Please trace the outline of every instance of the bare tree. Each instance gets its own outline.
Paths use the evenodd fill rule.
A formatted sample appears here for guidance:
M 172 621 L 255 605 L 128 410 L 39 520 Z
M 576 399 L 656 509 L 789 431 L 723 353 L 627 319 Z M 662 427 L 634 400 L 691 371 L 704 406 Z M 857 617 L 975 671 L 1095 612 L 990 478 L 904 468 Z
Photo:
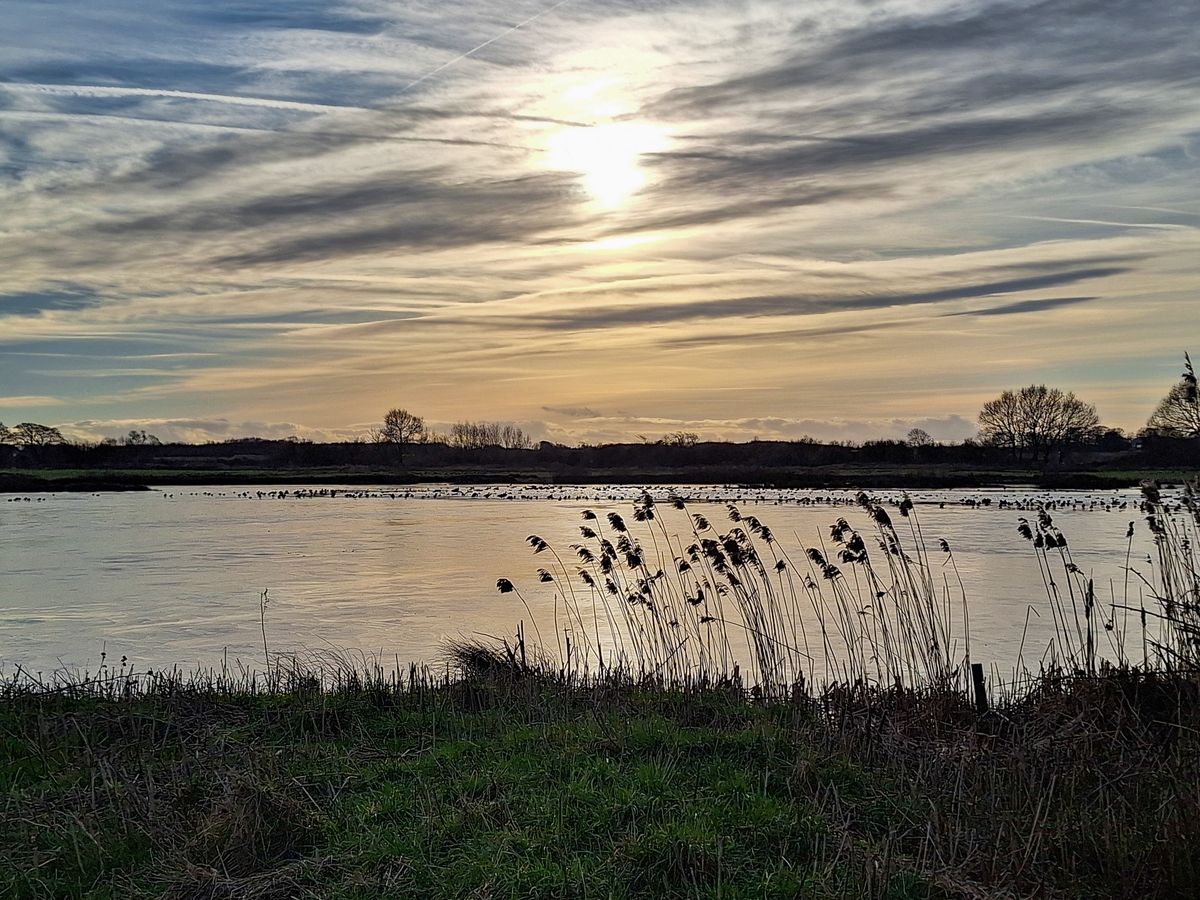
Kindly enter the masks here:
M 483 449 L 489 447 L 498 447 L 508 449 L 528 449 L 532 447 L 532 439 L 518 426 L 511 423 L 497 422 L 459 422 L 452 425 L 448 440 L 449 445 L 461 449 Z
M 918 427 L 914 427 L 907 432 L 906 441 L 909 447 L 916 448 L 931 446 L 934 442 L 928 432 L 923 429 Z
M 425 424 L 423 418 L 401 408 L 395 408 L 388 411 L 380 429 L 371 432 L 373 439 L 380 443 L 392 444 L 396 447 L 399 460 L 403 462 L 404 450 L 406 446 L 420 442 L 425 434 Z
M 35 423 L 25 422 L 15 426 L 12 431 L 16 443 L 24 447 L 41 446 L 65 443 L 65 439 L 60 431 L 56 428 Z
M 522 450 L 531 449 L 533 445 L 533 439 L 519 427 L 511 423 L 505 423 L 501 429 L 501 434 L 502 446 L 508 449 L 517 449 Z
M 699 434 L 682 430 L 669 433 L 660 438 L 658 443 L 662 445 L 669 446 L 689 447 L 694 446 L 699 442 Z
M 8 445 L 16 443 L 16 438 L 12 430 L 8 428 L 0 421 L 0 445 Z
M 1185 353 L 1185 369 L 1179 382 L 1173 386 L 1167 395 L 1159 404 L 1147 423 L 1147 427 L 1161 434 L 1176 437 L 1200 437 L 1200 391 L 1198 391 L 1197 378 L 1189 354 Z
M 1068 446 L 1092 440 L 1098 432 L 1099 420 L 1095 407 L 1080 400 L 1072 393 L 1041 385 L 1031 385 L 1016 391 L 1005 390 L 997 399 L 985 403 L 979 414 L 981 439 L 988 444 L 1009 449 L 1018 463 L 1027 457 L 1033 462 L 1049 462 L 1051 455 L 1057 451 L 1060 458 Z

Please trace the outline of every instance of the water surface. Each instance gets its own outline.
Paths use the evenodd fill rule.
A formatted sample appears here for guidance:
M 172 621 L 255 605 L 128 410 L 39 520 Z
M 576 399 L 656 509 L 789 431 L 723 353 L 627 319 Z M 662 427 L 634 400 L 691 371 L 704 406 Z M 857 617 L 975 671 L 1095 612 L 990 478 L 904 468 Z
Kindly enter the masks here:
M 637 488 L 456 487 L 429 485 L 406 489 L 258 487 L 162 488 L 148 493 L 0 495 L 0 667 L 44 671 L 97 668 L 103 652 L 111 665 L 124 656 L 139 667 L 262 666 L 259 594 L 268 590 L 267 637 L 271 652 L 365 651 L 391 662 L 436 661 L 447 638 L 512 634 L 518 619 L 527 617 L 516 598 L 496 592 L 497 577 L 508 577 L 521 587 L 546 631 L 553 606 L 551 586 L 538 584 L 534 573 L 549 557 L 532 555 L 525 536 L 538 533 L 568 557 L 585 509 L 628 513 Z M 1124 592 L 1127 523 L 1137 521 L 1133 559 L 1142 563 L 1152 546 L 1136 509 L 1136 491 L 1060 492 L 1010 490 L 912 491 L 930 558 L 940 568 L 939 538 L 949 540 L 967 588 L 975 657 L 1010 669 L 1024 636 L 1026 656 L 1035 659 L 1051 633 L 1044 588 L 1030 545 L 1016 532 L 1017 519 L 1038 503 L 1052 503 L 1055 523 L 1067 534 L 1075 563 L 1094 578 L 1101 601 Z M 761 519 L 796 559 L 805 547 L 828 542 L 828 525 L 841 515 L 866 533 L 870 525 L 847 492 L 689 487 L 680 490 L 719 528 L 728 528 L 724 500 Z M 680 513 L 663 508 L 670 531 L 686 528 Z M 901 491 L 879 491 L 880 498 L 898 498 Z

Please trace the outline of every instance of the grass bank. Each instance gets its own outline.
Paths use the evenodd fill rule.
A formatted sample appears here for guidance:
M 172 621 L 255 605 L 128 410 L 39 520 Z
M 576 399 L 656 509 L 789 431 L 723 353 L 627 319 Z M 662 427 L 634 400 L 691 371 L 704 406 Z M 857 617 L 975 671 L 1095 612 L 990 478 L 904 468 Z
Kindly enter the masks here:
M 858 688 L 763 701 L 729 683 L 678 688 L 609 679 L 583 684 L 478 650 L 461 652 L 457 679 L 340 674 L 331 684 L 293 675 L 272 685 L 140 675 L 50 687 L 14 679 L 0 697 L 0 780 L 7 808 L 0 820 L 0 894 L 6 897 L 811 897 L 1169 897 L 1189 895 L 1200 881 L 1200 782 L 1196 679 L 1117 672 L 1081 679 L 1047 676 L 982 717 L 959 695 Z

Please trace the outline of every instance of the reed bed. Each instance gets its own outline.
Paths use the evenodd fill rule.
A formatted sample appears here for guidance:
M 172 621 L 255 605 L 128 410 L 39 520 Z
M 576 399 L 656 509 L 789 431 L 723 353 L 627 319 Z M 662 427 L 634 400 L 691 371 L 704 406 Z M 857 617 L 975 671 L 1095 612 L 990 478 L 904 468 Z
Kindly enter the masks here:
M 828 539 L 789 550 L 769 526 L 730 503 L 724 504 L 730 526 L 723 531 L 676 493 L 659 502 L 647 490 L 633 505 L 630 516 L 584 510 L 579 541 L 560 551 L 536 534 L 526 538 L 533 552 L 552 561 L 536 571 L 537 582 L 553 591 L 553 620 L 539 624 L 522 589 L 511 578 L 498 579 L 498 590 L 518 597 L 537 637 L 538 652 L 566 675 L 582 680 L 615 672 L 670 683 L 742 680 L 760 694 L 779 696 L 836 685 L 896 686 L 936 692 L 967 689 L 971 666 L 970 599 L 948 539 L 925 537 L 915 505 L 907 495 L 886 504 L 861 492 L 855 499 L 868 528 L 859 531 L 843 515 L 829 525 Z M 1027 636 L 1031 614 L 1049 617 L 1052 636 L 1043 647 L 1022 644 L 1006 678 L 995 665 L 994 688 L 1021 694 L 1045 672 L 1095 675 L 1103 667 L 1190 672 L 1200 668 L 1200 572 L 1196 550 L 1200 537 L 1200 488 L 1191 481 L 1173 506 L 1154 483 L 1144 484 L 1141 511 L 1154 540 L 1155 554 L 1136 564 L 1131 560 L 1135 522 L 1129 522 L 1121 590 L 1110 584 L 1108 600 L 1102 599 L 1090 574 L 1075 562 L 1066 536 L 1047 507 L 1016 521 L 1017 533 L 1028 541 L 1046 593 L 1044 604 L 1030 603 L 1024 628 Z M 552 643 L 542 640 L 542 624 L 554 634 Z
M 863 492 L 857 499 L 871 529 L 863 535 L 841 516 L 831 525 L 828 540 L 791 553 L 765 523 L 727 503 L 728 530 L 720 530 L 705 513 L 693 511 L 685 498 L 674 494 L 661 503 L 645 491 L 633 506 L 629 520 L 617 512 L 584 511 L 579 541 L 562 552 L 535 534 L 526 539 L 535 554 L 545 554 L 552 562 L 536 571 L 538 583 L 553 585 L 553 642 L 545 647 L 566 673 L 581 678 L 617 671 L 667 682 L 740 678 L 763 694 L 786 695 L 806 685 L 859 682 L 890 685 L 937 686 L 964 684 L 970 661 L 967 596 L 948 541 L 939 541 L 940 560 L 931 560 L 914 505 L 906 495 L 892 512 Z M 540 635 L 526 596 L 512 579 L 500 578 L 498 590 L 517 595 Z M 671 513 L 682 528 L 667 524 Z
M 1180 500 L 1172 506 L 1155 482 L 1143 482 L 1140 512 L 1154 542 L 1154 552 L 1135 564 L 1131 556 L 1137 522 L 1130 520 L 1126 531 L 1127 545 L 1120 591 L 1110 583 L 1106 603 L 1090 575 L 1073 560 L 1066 535 L 1059 529 L 1049 511 L 1041 509 L 1034 519 L 1019 518 L 1018 533 L 1030 543 L 1045 590 L 1055 635 L 1041 655 L 1040 666 L 1094 675 L 1100 666 L 1137 667 L 1156 672 L 1194 672 L 1200 668 L 1200 556 L 1196 555 L 1200 534 L 1200 480 L 1185 482 Z M 1016 665 L 1027 681 L 1032 672 L 1022 656 Z

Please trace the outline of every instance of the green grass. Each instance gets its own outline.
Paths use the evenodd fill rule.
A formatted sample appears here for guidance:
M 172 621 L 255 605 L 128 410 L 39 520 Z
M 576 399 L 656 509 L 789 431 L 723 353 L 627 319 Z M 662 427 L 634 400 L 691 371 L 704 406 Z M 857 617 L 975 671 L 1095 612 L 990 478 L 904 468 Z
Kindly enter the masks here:
M 1200 884 L 1200 785 L 1196 679 L 1122 671 L 1080 680 L 1048 678 L 981 720 L 963 696 L 855 690 L 762 703 L 727 685 L 679 689 L 618 683 L 572 685 L 550 675 L 509 670 L 443 683 L 350 682 L 328 691 L 299 678 L 280 689 L 167 680 L 139 693 L 10 684 L 0 696 L 1 897 L 375 898 L 380 897 L 596 898 L 951 897 L 1177 897 Z
M 804 735 L 797 709 L 757 707 L 716 694 L 687 698 L 638 692 L 593 702 L 556 691 L 510 696 L 483 683 L 414 694 L 164 695 L 134 700 L 28 696 L 0 705 L 0 785 L 7 797 L 7 814 L 0 822 L 0 895 L 12 897 L 241 896 L 266 897 L 745 897 L 928 896 L 923 879 L 901 859 L 867 877 L 848 860 L 881 856 L 872 849 L 889 835 L 898 806 L 896 789 L 842 757 L 828 755 Z M 830 820 L 832 796 L 856 810 L 853 822 Z

